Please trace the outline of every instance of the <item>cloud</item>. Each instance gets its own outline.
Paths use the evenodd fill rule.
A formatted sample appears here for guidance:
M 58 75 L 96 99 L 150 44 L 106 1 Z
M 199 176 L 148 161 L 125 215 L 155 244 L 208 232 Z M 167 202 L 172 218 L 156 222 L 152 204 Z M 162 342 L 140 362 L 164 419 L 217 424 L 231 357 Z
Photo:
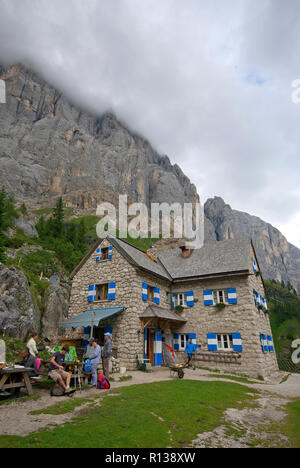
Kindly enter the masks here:
M 0 0 L 0 60 L 9 63 L 20 61 L 31 64 L 41 72 L 43 76 L 77 102 L 98 114 L 111 109 L 132 128 L 147 137 L 160 152 L 168 155 L 173 162 L 177 162 L 196 185 L 202 199 L 216 195 L 222 196 L 232 207 L 255 214 L 283 229 L 285 235 L 300 245 L 297 220 L 300 212 L 299 176 L 300 162 L 299 118 L 300 107 L 291 102 L 291 82 L 300 77 L 299 64 L 300 32 L 300 4 L 295 0 L 284 2 L 280 0 L 231 0 L 221 1 L 177 0 L 115 0 L 111 2 L 103 0 L 21 0 Z

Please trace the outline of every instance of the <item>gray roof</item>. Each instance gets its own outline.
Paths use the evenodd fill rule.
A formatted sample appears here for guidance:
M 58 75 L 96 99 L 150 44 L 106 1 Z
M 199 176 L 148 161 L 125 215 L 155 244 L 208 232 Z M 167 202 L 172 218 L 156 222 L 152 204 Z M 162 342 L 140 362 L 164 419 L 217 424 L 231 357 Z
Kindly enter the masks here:
M 118 238 L 111 237 L 108 239 L 112 245 L 116 247 L 124 256 L 130 263 L 139 268 L 169 281 L 173 280 L 168 273 L 162 265 L 153 261 L 147 256 L 145 252 L 137 248 L 125 241 Z
M 178 315 L 173 311 L 166 309 L 153 305 L 149 305 L 145 311 L 140 315 L 140 318 L 153 318 L 166 319 L 178 322 L 185 322 L 187 321 Z
M 226 273 L 249 272 L 252 244 L 250 237 L 223 241 L 207 243 L 200 249 L 194 250 L 189 258 L 183 258 L 182 253 L 180 249 L 174 249 L 161 252 L 158 258 L 173 280 L 215 275 L 220 275 Z

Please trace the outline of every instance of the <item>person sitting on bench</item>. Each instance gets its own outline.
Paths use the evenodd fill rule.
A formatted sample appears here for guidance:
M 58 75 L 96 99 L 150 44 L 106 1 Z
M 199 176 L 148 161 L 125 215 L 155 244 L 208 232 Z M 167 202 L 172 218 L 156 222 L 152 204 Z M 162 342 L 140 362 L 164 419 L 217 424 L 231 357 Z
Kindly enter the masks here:
M 37 376 L 37 372 L 35 358 L 30 354 L 29 350 L 26 346 L 21 352 L 22 359 L 21 361 L 17 361 L 16 359 L 15 364 L 21 366 L 22 366 L 28 369 L 32 369 L 32 370 L 28 375 L 29 377 L 33 377 Z M 17 383 L 22 381 L 22 377 L 21 375 L 17 375 L 14 379 Z M 19 396 L 20 392 L 20 388 L 16 388 L 14 394 L 15 396 Z
M 69 346 L 65 345 L 62 350 L 55 353 L 52 358 L 51 361 L 48 373 L 49 378 L 60 385 L 64 390 L 66 394 L 72 393 L 75 391 L 70 388 L 71 374 L 65 371 L 63 365 L 66 355 L 69 351 Z

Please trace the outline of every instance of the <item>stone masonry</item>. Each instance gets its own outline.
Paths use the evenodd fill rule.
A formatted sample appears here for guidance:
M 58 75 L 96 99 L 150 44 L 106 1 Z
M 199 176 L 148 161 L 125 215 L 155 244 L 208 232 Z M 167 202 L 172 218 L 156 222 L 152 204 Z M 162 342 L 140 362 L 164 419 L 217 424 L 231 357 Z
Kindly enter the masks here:
M 226 274 L 222 276 L 177 282 L 161 278 L 134 266 L 114 246 L 112 259 L 96 263 L 96 247 L 74 276 L 69 311 L 69 318 L 79 315 L 89 309 L 111 307 L 125 307 L 125 310 L 100 323 L 102 327 L 113 326 L 113 347 L 117 349 L 117 362 L 119 366 L 134 369 L 137 364 L 136 352 L 144 350 L 144 331 L 142 327 L 140 316 L 150 304 L 142 300 L 142 286 L 144 282 L 160 289 L 160 307 L 171 310 L 171 303 L 167 301 L 167 292 L 185 292 L 193 289 L 195 305 L 185 309 L 178 314 L 186 320 L 186 324 L 178 326 L 175 322 L 169 322 L 168 333 L 196 333 L 197 343 L 202 346 L 197 354 L 198 365 L 220 370 L 245 374 L 254 377 L 268 377 L 277 372 L 278 368 L 275 353 L 262 353 L 260 334 L 272 335 L 268 314 L 256 307 L 253 294 L 253 288 L 265 298 L 263 282 L 261 276 L 256 276 L 252 269 L 251 256 L 255 256 L 254 250 L 249 257 L 249 274 Z M 242 337 L 243 351 L 239 353 L 231 351 L 208 351 L 207 342 L 207 333 L 227 334 L 240 333 Z M 238 303 L 234 305 L 226 305 L 223 311 L 214 306 L 204 306 L 203 291 L 208 289 L 221 290 L 232 287 L 236 288 Z M 87 303 L 89 284 L 102 284 L 116 281 L 116 291 L 115 300 Z M 66 331 L 68 337 L 82 337 L 83 329 L 76 329 L 76 331 Z M 111 243 L 105 239 L 101 244 L 101 248 L 108 247 Z M 150 324 L 159 328 L 159 322 Z

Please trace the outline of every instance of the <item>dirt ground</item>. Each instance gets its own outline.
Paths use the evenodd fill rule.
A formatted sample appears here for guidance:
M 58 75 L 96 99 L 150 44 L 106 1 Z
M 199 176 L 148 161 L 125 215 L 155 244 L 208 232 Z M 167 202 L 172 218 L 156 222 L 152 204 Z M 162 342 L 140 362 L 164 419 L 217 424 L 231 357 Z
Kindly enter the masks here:
M 229 408 L 224 415 L 224 424 L 216 428 L 213 432 L 200 434 L 192 443 L 192 447 L 248 447 L 253 445 L 260 446 L 288 446 L 288 440 L 278 431 L 279 423 L 283 421 L 286 416 L 285 405 L 294 398 L 300 398 L 300 375 L 291 374 L 286 382 L 280 383 L 286 374 L 282 373 L 269 383 L 261 383 L 257 381 L 252 384 L 238 382 L 259 391 L 258 407 L 240 410 Z M 0 405 L 0 434 L 24 436 L 44 428 L 49 428 L 66 423 L 74 418 L 78 412 L 83 410 L 85 403 L 78 407 L 71 413 L 56 415 L 45 414 L 33 415 L 32 412 L 42 410 L 69 399 L 67 397 L 55 398 L 50 396 L 49 390 L 34 389 L 34 394 L 40 397 L 38 399 L 18 400 L 9 404 Z M 133 378 L 125 382 L 112 382 L 111 386 L 112 390 L 125 386 L 171 380 L 169 369 L 158 369 L 151 373 L 145 373 L 136 371 L 127 373 Z M 210 381 L 214 380 L 228 381 L 224 378 L 211 377 L 208 371 L 199 369 L 195 370 L 186 370 L 186 379 L 201 381 Z M 106 393 L 95 389 L 89 389 L 77 392 L 73 398 L 89 398 Z

